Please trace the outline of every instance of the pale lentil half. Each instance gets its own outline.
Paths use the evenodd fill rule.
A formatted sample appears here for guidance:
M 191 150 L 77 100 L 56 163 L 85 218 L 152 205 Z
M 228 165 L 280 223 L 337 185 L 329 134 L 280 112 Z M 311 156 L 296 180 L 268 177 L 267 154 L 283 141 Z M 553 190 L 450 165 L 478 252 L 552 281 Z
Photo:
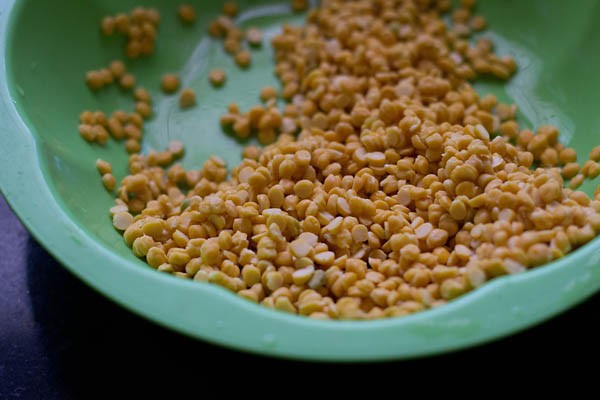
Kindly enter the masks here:
M 308 12 L 305 26 L 286 26 L 270 41 L 275 51 L 275 71 L 282 84 L 281 96 L 290 103 L 277 109 L 275 88 L 264 88 L 260 96 L 265 103 L 242 113 L 234 102 L 220 120 L 243 139 L 255 133 L 266 147 L 245 147 L 242 162 L 233 168 L 229 179 L 224 161 L 214 155 L 198 170 L 186 170 L 175 161 L 183 155 L 183 144 L 174 141 L 166 151 L 139 155 L 144 115 L 149 115 L 151 100 L 141 88 L 134 91 L 137 113 L 115 112 L 111 117 L 85 110 L 80 116 L 80 135 L 86 140 L 102 144 L 111 137 L 126 141 L 130 174 L 120 182 L 111 218 L 133 252 L 157 270 L 183 278 L 215 283 L 267 307 L 320 319 L 368 319 L 404 315 L 439 306 L 501 275 L 518 273 L 558 259 L 594 238 L 600 231 L 600 187 L 593 199 L 575 188 L 600 174 L 600 146 L 589 153 L 590 160 L 578 164 L 576 152 L 560 143 L 558 129 L 545 125 L 534 131 L 521 128 L 515 119 L 516 106 L 499 103 L 493 95 L 481 96 L 468 83 L 484 73 L 506 80 L 517 70 L 514 58 L 494 54 L 492 41 L 483 37 L 470 46 L 467 36 L 486 27 L 483 16 L 474 15 L 475 1 L 462 0 L 458 9 L 452 11 L 450 1 L 394 0 L 379 2 L 361 0 L 345 3 L 334 0 Z M 240 66 L 249 66 L 251 55 L 240 47 L 243 34 L 230 19 L 240 11 L 234 3 L 227 3 L 220 18 L 209 25 L 210 35 L 223 38 Z M 143 8 L 133 13 L 107 17 L 100 23 L 104 34 L 127 33 L 135 39 L 138 32 L 130 27 L 145 21 L 157 26 L 159 18 Z M 90 89 L 97 90 L 117 78 L 123 88 L 132 89 L 136 85 L 119 62 L 85 76 Z M 96 164 L 106 188 L 112 191 L 115 185 L 111 165 L 99 159 Z M 294 11 L 306 10 L 308 1 L 292 0 Z M 225 75 L 212 71 L 210 80 L 221 85 Z M 450 24 L 443 22 L 441 14 L 451 11 Z M 162 87 L 175 92 L 179 82 Z M 248 32 L 258 42 L 258 32 Z

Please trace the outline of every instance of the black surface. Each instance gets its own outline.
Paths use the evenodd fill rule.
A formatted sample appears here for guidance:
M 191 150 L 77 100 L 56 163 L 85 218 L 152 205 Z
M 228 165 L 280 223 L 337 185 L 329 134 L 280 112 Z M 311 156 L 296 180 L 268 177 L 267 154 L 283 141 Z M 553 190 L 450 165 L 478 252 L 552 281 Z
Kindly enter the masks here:
M 274 377 L 284 384 L 290 382 L 294 388 L 300 382 L 319 380 L 332 381 L 336 373 L 351 379 L 344 386 L 352 384 L 352 379 L 369 380 L 390 374 L 398 379 L 395 385 L 419 375 L 427 377 L 478 370 L 494 381 L 514 380 L 544 369 L 577 370 L 581 365 L 581 360 L 597 360 L 600 355 L 600 294 L 557 318 L 530 330 L 491 344 L 452 354 L 412 361 L 364 365 L 332 365 L 283 361 L 234 352 L 187 338 L 157 326 L 126 311 L 86 286 L 59 265 L 27 232 L 0 196 L 0 399 L 58 399 L 99 397 L 110 398 L 116 387 L 133 386 L 138 395 L 153 394 L 160 389 L 170 391 L 186 387 L 199 393 L 213 387 L 228 393 L 237 388 L 245 391 L 263 393 L 269 386 L 268 381 Z M 491 372 L 492 365 L 509 367 L 503 373 Z M 461 387 L 468 383 L 463 376 L 457 383 Z M 251 384 L 234 384 L 244 378 Z

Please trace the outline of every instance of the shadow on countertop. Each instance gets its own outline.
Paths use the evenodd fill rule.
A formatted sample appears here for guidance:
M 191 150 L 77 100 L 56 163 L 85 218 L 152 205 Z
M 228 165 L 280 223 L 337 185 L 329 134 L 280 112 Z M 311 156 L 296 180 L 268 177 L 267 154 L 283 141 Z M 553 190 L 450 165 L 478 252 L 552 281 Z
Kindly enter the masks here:
M 509 375 L 517 376 L 528 371 L 560 365 L 564 367 L 576 363 L 582 353 L 592 360 L 600 356 L 597 340 L 600 335 L 600 299 L 598 295 L 561 316 L 530 330 L 500 341 L 461 352 L 413 361 L 355 365 L 335 365 L 294 362 L 260 357 L 232 351 L 187 338 L 151 323 L 118 306 L 86 286 L 57 263 L 23 228 L 0 197 L 0 220 L 6 227 L 0 237 L 0 326 L 0 398 L 36 398 L 51 399 L 111 397 L 116 387 L 135 387 L 138 396 L 187 386 L 201 394 L 203 385 L 222 386 L 221 380 L 240 383 L 223 389 L 234 390 L 236 386 L 246 391 L 260 390 L 266 377 L 287 377 L 307 382 L 317 377 L 352 376 L 385 377 L 389 375 L 410 379 L 414 375 L 445 375 L 452 371 L 465 371 L 481 365 L 513 365 Z M 255 382 L 250 386 L 243 383 L 244 379 Z

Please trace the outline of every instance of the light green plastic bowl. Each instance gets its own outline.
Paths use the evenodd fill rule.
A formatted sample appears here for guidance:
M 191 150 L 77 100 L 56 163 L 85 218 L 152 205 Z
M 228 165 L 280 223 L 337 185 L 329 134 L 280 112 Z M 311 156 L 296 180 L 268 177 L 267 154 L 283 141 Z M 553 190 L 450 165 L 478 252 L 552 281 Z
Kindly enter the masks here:
M 132 107 L 131 98 L 112 87 L 93 95 L 83 83 L 85 71 L 107 65 L 113 59 L 122 58 L 122 39 L 101 37 L 97 24 L 102 16 L 132 9 L 137 2 L 117 0 L 55 0 L 51 1 L 7 0 L 0 2 L 0 51 L 3 59 L 0 75 L 0 189 L 16 213 L 37 239 L 76 276 L 121 305 L 153 321 L 193 337 L 237 349 L 274 356 L 299 359 L 349 361 L 401 359 L 449 351 L 485 342 L 530 327 L 580 302 L 600 288 L 600 243 L 598 239 L 555 263 L 518 275 L 497 279 L 443 307 L 402 318 L 363 322 L 318 321 L 266 309 L 216 286 L 181 280 L 155 271 L 134 256 L 112 226 L 107 213 L 113 198 L 104 191 L 93 161 L 99 157 L 112 162 L 118 180 L 126 173 L 126 156 L 121 143 L 110 142 L 104 147 L 88 145 L 77 133 L 78 114 L 84 109 L 111 110 Z M 575 147 L 582 159 L 599 140 L 600 114 L 598 110 L 600 87 L 600 24 L 600 3 L 592 0 L 579 0 L 574 4 L 560 0 L 486 1 L 478 8 L 491 24 L 492 31 L 484 34 L 493 38 L 500 54 L 512 54 L 520 65 L 519 72 L 506 86 L 492 80 L 476 84 L 481 93 L 495 93 L 501 100 L 517 102 L 523 125 L 556 124 L 561 130 L 564 143 Z M 222 132 L 217 119 L 231 100 L 245 109 L 257 103 L 260 87 L 275 83 L 270 45 L 253 52 L 253 67 L 242 72 L 222 50 L 220 44 L 207 38 L 206 27 L 221 9 L 220 1 L 194 1 L 200 20 L 192 27 L 183 27 L 176 17 L 177 4 L 170 1 L 139 1 L 160 9 L 162 16 L 155 56 L 127 63 L 139 82 L 150 90 L 156 103 L 156 115 L 147 127 L 143 147 L 161 149 L 173 139 L 183 140 L 188 150 L 183 165 L 197 168 L 210 154 L 219 154 L 231 166 L 239 162 L 242 145 Z M 268 37 L 279 31 L 281 22 L 300 23 L 304 16 L 292 13 L 284 0 L 240 1 L 242 26 L 259 25 Z M 199 106 L 180 112 L 176 96 L 163 96 L 159 89 L 160 76 L 167 72 L 179 72 L 184 85 L 196 89 Z M 223 67 L 229 77 L 223 89 L 213 89 L 206 78 L 212 67 Z M 590 194 L 597 183 L 589 182 L 583 188 Z

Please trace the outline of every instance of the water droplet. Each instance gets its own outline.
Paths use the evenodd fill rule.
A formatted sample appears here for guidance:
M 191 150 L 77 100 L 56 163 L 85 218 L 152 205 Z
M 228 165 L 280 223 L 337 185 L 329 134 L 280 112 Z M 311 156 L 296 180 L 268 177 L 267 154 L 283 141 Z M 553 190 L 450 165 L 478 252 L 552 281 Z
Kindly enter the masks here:
M 274 334 L 269 333 L 264 335 L 263 334 L 262 340 L 263 344 L 268 347 L 275 347 L 276 343 L 276 338 Z
M 82 242 L 79 236 L 78 236 L 74 234 L 70 234 L 69 236 L 72 241 L 80 245 Z

